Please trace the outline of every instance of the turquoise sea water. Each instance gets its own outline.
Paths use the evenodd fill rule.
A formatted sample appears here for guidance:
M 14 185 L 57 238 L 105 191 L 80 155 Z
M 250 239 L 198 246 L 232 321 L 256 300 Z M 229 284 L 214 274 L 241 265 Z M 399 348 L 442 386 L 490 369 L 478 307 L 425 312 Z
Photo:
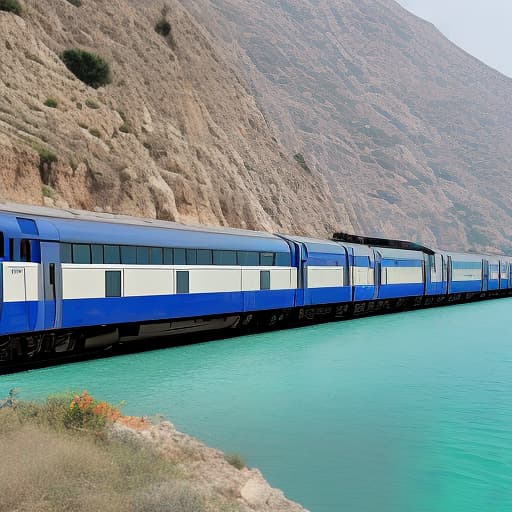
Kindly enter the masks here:
M 512 299 L 494 301 L 336 323 L 80 363 L 0 377 L 0 397 L 13 387 L 21 388 L 23 398 L 43 397 L 57 391 L 86 389 L 93 395 L 116 402 L 126 400 L 125 413 L 147 415 L 163 413 L 180 429 L 226 451 L 241 453 L 249 465 L 259 467 L 272 484 L 314 512 L 420 512 L 512 512 Z

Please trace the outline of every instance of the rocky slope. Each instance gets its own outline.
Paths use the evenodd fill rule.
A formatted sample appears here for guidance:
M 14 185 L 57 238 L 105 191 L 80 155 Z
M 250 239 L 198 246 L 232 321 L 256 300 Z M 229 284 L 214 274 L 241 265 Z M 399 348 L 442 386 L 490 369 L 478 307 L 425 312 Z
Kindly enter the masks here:
M 9 200 L 126 213 L 179 221 L 208 223 L 274 231 L 288 231 L 325 235 L 340 226 L 352 228 L 342 205 L 335 202 L 321 174 L 298 164 L 277 141 L 262 112 L 232 67 L 226 62 L 210 37 L 176 0 L 168 1 L 165 16 L 172 24 L 172 35 L 165 38 L 154 31 L 155 24 L 162 16 L 161 1 L 110 0 L 83 0 L 80 8 L 65 0 L 22 0 L 23 17 L 0 11 L 0 198 Z M 67 70 L 58 57 L 62 50 L 76 47 L 96 52 L 112 64 L 113 84 L 97 90 L 84 85 Z
M 167 420 L 156 424 L 149 424 L 143 429 L 134 429 L 118 423 L 113 425 L 111 434 L 114 439 L 133 439 L 143 443 L 151 449 L 177 464 L 184 477 L 212 503 L 227 503 L 222 510 L 233 510 L 233 512 L 308 512 L 302 506 L 287 499 L 281 491 L 270 486 L 258 469 L 244 467 L 239 469 L 228 463 L 224 454 L 218 450 L 208 447 L 196 439 L 180 432 Z M 236 508 L 228 508 L 228 505 L 234 503 Z M 212 507 L 214 511 L 221 507 Z
M 223 46 L 225 54 L 244 74 L 284 145 L 304 154 L 305 158 L 327 178 L 336 200 L 346 206 L 356 231 L 404 237 L 448 248 L 512 252 L 512 186 L 508 177 L 512 158 L 512 110 L 512 81 L 473 58 L 447 40 L 433 26 L 409 13 L 391 0 L 187 0 L 188 8 Z

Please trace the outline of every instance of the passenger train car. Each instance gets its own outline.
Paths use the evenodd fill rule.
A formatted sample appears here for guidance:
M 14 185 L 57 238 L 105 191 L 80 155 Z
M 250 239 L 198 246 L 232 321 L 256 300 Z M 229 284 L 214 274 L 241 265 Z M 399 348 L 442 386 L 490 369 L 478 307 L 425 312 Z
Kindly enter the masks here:
M 5 365 L 20 361 L 54 357 L 62 353 L 74 353 L 152 337 L 224 329 L 258 329 L 480 299 L 512 294 L 512 258 L 464 254 L 436 251 L 411 243 L 338 235 L 330 241 L 233 229 L 197 227 L 161 221 L 87 212 L 0 203 L 0 361 Z

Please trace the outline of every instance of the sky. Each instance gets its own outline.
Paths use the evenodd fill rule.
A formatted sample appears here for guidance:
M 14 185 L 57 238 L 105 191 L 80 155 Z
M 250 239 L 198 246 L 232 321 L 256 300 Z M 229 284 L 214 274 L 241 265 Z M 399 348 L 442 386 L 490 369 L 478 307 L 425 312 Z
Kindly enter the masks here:
M 492 67 L 511 77 L 512 77 L 512 0 L 396 0 L 404 7 L 415 14 L 431 22 L 453 42 L 468 52 Z

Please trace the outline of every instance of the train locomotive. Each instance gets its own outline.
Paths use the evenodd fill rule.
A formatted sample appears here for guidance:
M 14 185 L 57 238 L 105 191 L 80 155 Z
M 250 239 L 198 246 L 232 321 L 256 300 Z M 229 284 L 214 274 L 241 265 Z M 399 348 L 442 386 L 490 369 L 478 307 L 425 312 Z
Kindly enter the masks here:
M 26 361 L 57 358 L 62 354 L 80 353 L 129 342 L 207 331 L 264 329 L 505 296 L 512 295 L 512 258 L 438 251 L 413 243 L 337 234 L 330 240 L 272 234 L 238 229 L 191 226 L 163 221 L 89 212 L 1 203 L 0 211 L 0 367 Z

